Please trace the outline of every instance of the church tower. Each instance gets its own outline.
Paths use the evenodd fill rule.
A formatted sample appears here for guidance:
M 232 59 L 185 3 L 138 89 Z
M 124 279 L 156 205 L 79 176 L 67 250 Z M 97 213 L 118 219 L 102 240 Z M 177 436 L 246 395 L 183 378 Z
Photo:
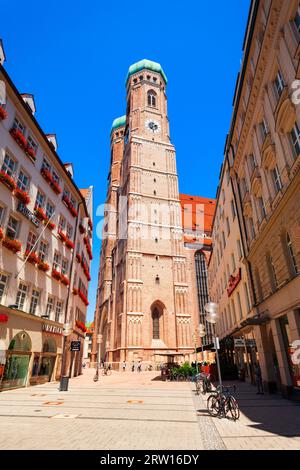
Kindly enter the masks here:
M 187 280 L 187 263 L 184 250 L 175 149 L 171 143 L 167 110 L 167 98 L 166 94 L 167 78 L 160 64 L 144 59 L 130 67 L 126 78 L 127 104 L 123 143 L 124 147 L 119 176 L 118 197 L 116 208 L 118 215 L 113 219 L 116 223 L 116 236 L 114 245 L 110 252 L 111 276 L 105 297 L 110 299 L 105 307 L 100 309 L 99 333 L 103 334 L 103 345 L 101 355 L 105 352 L 107 361 L 114 362 L 140 360 L 144 362 L 159 363 L 167 361 L 168 353 L 182 353 L 185 359 L 193 359 L 193 336 L 196 326 Z M 104 289 L 105 269 L 99 276 L 101 289 Z M 105 248 L 104 240 L 101 258 L 102 264 Z

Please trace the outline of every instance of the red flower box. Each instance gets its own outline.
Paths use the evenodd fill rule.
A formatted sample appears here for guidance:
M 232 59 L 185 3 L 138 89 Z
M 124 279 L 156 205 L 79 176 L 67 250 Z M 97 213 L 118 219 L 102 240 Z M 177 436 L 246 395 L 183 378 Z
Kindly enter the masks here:
M 86 297 L 82 291 L 80 290 L 78 290 L 78 294 L 81 299 L 86 306 L 90 305 L 89 304 L 89 303 Z
M 39 260 L 38 263 L 38 269 L 40 269 L 40 270 L 45 272 L 49 271 L 50 267 L 49 264 L 41 260 Z
M 76 217 L 78 215 L 77 211 L 73 205 L 72 204 L 70 200 L 67 195 L 63 195 L 62 199 L 65 204 L 70 212 L 73 216 L 74 217 Z
M 38 219 L 43 221 L 47 220 L 47 217 L 44 210 L 40 207 L 37 207 L 35 210 L 35 214 Z
M 81 263 L 82 259 L 80 254 L 78 253 L 76 253 L 76 259 L 78 263 Z
M 66 246 L 70 249 L 74 249 L 74 244 L 71 240 L 67 238 L 66 243 L 65 241 Z
M 41 169 L 41 173 L 43 177 L 48 183 L 52 183 L 53 181 L 53 179 L 51 173 L 46 167 L 42 167 Z
M 7 323 L 8 321 L 8 315 L 4 314 L 0 314 L 0 323 Z
M 11 250 L 15 254 L 21 251 L 21 246 L 22 248 L 21 242 L 17 240 L 14 240 L 7 236 L 5 236 L 3 240 L 3 244 L 7 249 Z
M 66 235 L 67 234 L 65 234 L 60 230 L 58 230 L 58 236 L 61 238 L 62 242 L 66 242 L 68 239 Z
M 63 275 L 61 275 L 61 280 L 62 284 L 63 284 L 67 286 L 70 284 L 69 278 L 67 276 Z
M 62 192 L 62 188 L 59 185 L 55 180 L 52 180 L 51 185 L 51 187 L 56 194 L 60 194 Z
M 29 250 L 26 250 L 24 254 L 24 259 L 26 259 L 27 258 L 27 261 L 32 264 L 37 264 L 39 261 L 39 259 L 36 253 L 35 252 L 31 252 L 29 255 Z M 26 257 L 28 256 L 28 258 Z
M 2 228 L 0 226 L 0 242 L 2 240 L 4 236 Z
M 86 231 L 85 227 L 81 224 L 79 224 L 79 232 L 82 234 L 86 233 Z
M 90 245 L 87 245 L 86 247 L 89 258 L 91 261 L 93 258 L 93 257 Z
M 7 186 L 10 191 L 12 191 L 16 188 L 16 184 L 13 178 L 6 173 L 5 171 L 1 170 L 0 173 L 0 181 Z
M 56 226 L 55 223 L 54 223 L 50 221 L 48 223 L 49 218 L 48 220 L 45 220 L 45 224 L 47 224 L 47 228 L 51 231 L 52 231 L 54 230 Z
M 35 161 L 36 159 L 36 152 L 34 148 L 29 145 L 28 144 L 25 150 L 26 155 L 31 159 Z
M 1 106 L 0 107 L 0 120 L 5 120 L 7 117 L 7 113 L 5 109 Z
M 60 272 L 54 269 L 52 271 L 52 277 L 58 281 L 60 281 L 62 276 Z
M 91 230 L 93 230 L 93 224 L 90 218 L 88 220 L 88 224 Z
M 12 128 L 10 131 L 11 136 L 12 136 L 19 146 L 25 151 L 26 151 L 27 147 L 27 141 L 25 137 L 20 130 L 16 129 L 17 128 Z
M 27 192 L 22 190 L 18 188 L 16 188 L 14 193 L 17 199 L 21 201 L 24 205 L 28 205 L 30 202 L 30 198 Z
M 84 323 L 78 320 L 76 320 L 76 327 L 83 331 L 84 333 L 88 330 L 87 329 Z
M 78 295 L 78 289 L 74 287 L 72 293 L 73 291 L 74 296 Z

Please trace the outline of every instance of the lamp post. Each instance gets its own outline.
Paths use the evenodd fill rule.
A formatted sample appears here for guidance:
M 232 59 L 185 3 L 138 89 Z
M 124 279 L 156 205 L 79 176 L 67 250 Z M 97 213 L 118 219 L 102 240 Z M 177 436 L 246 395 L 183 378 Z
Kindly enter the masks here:
M 196 370 L 196 374 L 198 374 L 198 367 L 197 352 L 196 334 L 194 333 L 193 332 L 193 336 L 192 336 L 194 341 L 195 353 L 195 358 Z
M 205 306 L 205 310 L 207 313 L 206 317 L 206 321 L 215 325 L 219 317 L 218 308 L 218 304 L 217 304 L 213 302 L 208 302 Z M 218 350 L 219 348 L 219 340 L 216 336 L 215 334 L 215 330 L 213 330 L 214 343 L 216 351 L 216 357 L 218 373 L 219 383 L 221 390 L 222 388 L 222 381 L 220 365 Z
M 202 358 L 202 364 L 204 361 L 204 352 L 203 343 L 203 339 L 206 335 L 206 331 L 205 326 L 204 324 L 200 323 L 199 328 L 199 336 L 201 339 Z
M 103 335 L 99 334 L 97 336 L 97 364 L 96 373 L 94 377 L 94 381 L 98 381 L 99 377 L 99 370 L 100 356 L 100 352 L 101 344 L 103 340 Z

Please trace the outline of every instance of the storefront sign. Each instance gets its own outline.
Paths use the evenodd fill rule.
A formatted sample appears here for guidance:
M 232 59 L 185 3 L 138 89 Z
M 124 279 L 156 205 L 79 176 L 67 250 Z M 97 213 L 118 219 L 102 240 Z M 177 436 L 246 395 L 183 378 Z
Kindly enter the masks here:
M 238 285 L 241 280 L 241 268 L 240 268 L 238 273 L 237 276 L 235 276 L 231 275 L 229 280 L 229 284 L 227 290 L 228 297 L 230 297 Z
M 0 323 L 7 323 L 8 321 L 8 315 L 4 314 L 0 314 Z
M 245 340 L 241 338 L 237 338 L 235 339 L 234 340 L 234 346 L 237 347 L 245 347 Z
M 62 335 L 63 333 L 63 329 L 54 325 L 44 324 L 42 326 L 42 330 L 48 333 L 56 334 L 58 335 Z
M 37 227 L 39 227 L 40 223 L 39 219 L 27 208 L 27 206 L 22 203 L 19 203 L 17 210 L 21 213 Z
M 256 341 L 253 339 L 247 339 L 246 342 L 247 346 L 250 347 L 256 347 Z
M 80 341 L 71 341 L 71 349 L 69 350 L 74 351 L 80 351 Z

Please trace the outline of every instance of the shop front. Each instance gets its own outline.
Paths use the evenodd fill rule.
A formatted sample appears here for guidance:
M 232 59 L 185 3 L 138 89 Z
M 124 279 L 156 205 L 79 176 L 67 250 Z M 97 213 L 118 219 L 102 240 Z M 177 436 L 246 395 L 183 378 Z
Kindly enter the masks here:
M 5 390 L 23 387 L 26 386 L 29 368 L 30 359 L 32 354 L 31 349 L 32 346 L 30 336 L 24 331 L 23 331 L 14 336 L 9 345 L 6 355 L 5 365 L 2 365 L 3 373 L 1 383 L 1 390 Z
M 57 375 L 55 372 L 57 363 L 57 346 L 55 338 L 44 338 L 43 343 L 43 349 L 41 353 L 34 353 L 31 376 L 30 379 L 30 385 L 34 385 L 49 382 L 56 379 Z

